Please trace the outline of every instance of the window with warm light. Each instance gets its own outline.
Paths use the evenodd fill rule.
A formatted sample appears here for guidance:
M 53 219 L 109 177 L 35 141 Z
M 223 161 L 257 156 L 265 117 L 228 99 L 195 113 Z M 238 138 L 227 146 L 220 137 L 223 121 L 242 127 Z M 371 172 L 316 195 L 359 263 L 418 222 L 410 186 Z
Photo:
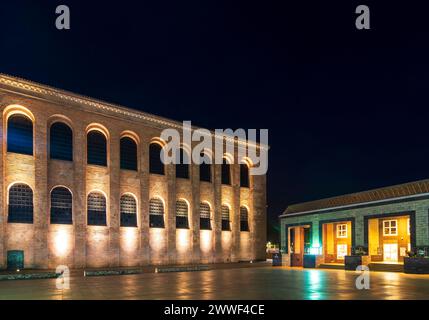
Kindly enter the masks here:
M 337 238 L 347 238 L 348 235 L 347 224 L 337 224 L 336 231 L 337 231 L 336 234 Z
M 20 183 L 16 183 L 9 189 L 8 216 L 8 223 L 33 223 L 33 191 L 28 185 Z
M 106 198 L 102 193 L 98 192 L 92 192 L 88 195 L 87 204 L 87 224 L 91 226 L 107 226 L 106 213 Z
M 407 222 L 407 234 L 410 235 L 411 233 L 410 219 L 408 217 Z
M 231 229 L 230 226 L 230 211 L 228 206 L 226 205 L 222 205 L 221 208 L 221 227 L 222 231 L 228 231 Z
M 63 187 L 55 187 L 51 192 L 51 201 L 50 220 L 51 224 L 72 224 L 72 194 L 67 188 Z
M 183 229 L 185 229 L 189 228 L 188 217 L 188 212 L 189 210 L 187 202 L 184 200 L 177 200 L 176 203 L 176 228 Z
M 386 236 L 396 236 L 398 235 L 397 228 L 397 220 L 384 220 L 383 223 L 383 235 Z
M 121 227 L 137 227 L 137 204 L 135 199 L 132 195 L 126 194 L 121 196 L 120 201 L 120 223 Z
M 211 230 L 211 220 L 210 222 L 211 216 L 211 209 L 208 203 L 201 203 L 200 206 L 200 229 L 203 230 Z
M 151 228 L 163 228 L 165 227 L 164 220 L 164 205 L 161 199 L 157 198 L 151 198 L 149 202 L 149 223 Z

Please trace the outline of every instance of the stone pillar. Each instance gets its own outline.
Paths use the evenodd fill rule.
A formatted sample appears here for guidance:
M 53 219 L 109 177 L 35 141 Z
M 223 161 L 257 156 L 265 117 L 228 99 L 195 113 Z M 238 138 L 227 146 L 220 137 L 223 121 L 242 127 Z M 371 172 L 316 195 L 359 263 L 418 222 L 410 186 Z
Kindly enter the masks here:
M 140 216 L 139 222 L 140 222 L 139 228 L 140 234 L 140 265 L 148 265 L 150 262 L 149 225 L 149 149 L 150 139 L 144 136 L 144 132 L 140 134 L 141 140 L 139 150 L 139 162 L 140 166 L 139 170 L 140 182 L 140 208 L 139 212 Z
M 250 213 L 249 220 L 250 218 L 250 227 L 252 239 L 252 259 L 261 260 L 266 260 L 266 243 L 267 225 L 266 202 L 266 175 L 259 175 L 257 176 L 251 176 L 251 180 Z
M 175 165 L 171 164 L 165 166 L 167 182 L 167 204 L 165 221 L 166 225 L 167 248 L 168 262 L 170 264 L 174 264 L 176 261 L 176 198 L 176 174 Z
M 355 245 L 357 246 L 361 246 L 370 245 L 367 243 L 365 243 L 364 234 L 364 217 L 361 215 L 357 215 L 354 222 L 355 241 Z
M 230 165 L 231 175 L 231 183 L 233 190 L 233 202 L 231 208 L 231 230 L 232 234 L 231 253 L 231 262 L 235 262 L 239 261 L 240 257 L 240 218 L 239 214 L 240 208 L 240 168 L 238 158 L 238 149 L 235 145 L 234 159 L 234 163 Z
M 119 230 L 120 219 L 119 214 L 120 190 L 120 134 L 111 128 L 109 141 L 110 149 L 108 150 L 109 168 L 109 197 L 108 201 L 110 210 L 109 215 L 111 219 L 108 219 L 109 237 L 110 258 L 109 259 L 111 268 L 119 266 L 119 256 L 120 252 L 119 243 L 120 239 Z
M 3 164 L 5 157 L 5 152 L 4 147 L 6 146 L 5 135 L 4 133 L 5 127 L 3 123 L 4 119 L 3 118 L 3 110 L 0 111 L 0 117 L 0 212 L 1 210 L 0 217 L 0 268 L 2 269 L 6 267 L 6 260 L 5 243 L 6 221 L 6 211 L 7 213 L 6 204 L 4 201 L 5 190 L 4 181 L 5 177 L 4 170 L 4 164 Z M 2 105 L 2 110 L 3 108 L 3 103 Z
M 201 255 L 200 246 L 200 218 L 199 214 L 200 206 L 200 193 L 199 170 L 199 166 L 192 163 L 190 164 L 191 172 L 190 171 L 192 194 L 192 205 L 190 213 L 190 219 L 191 241 L 192 259 L 192 263 L 199 263 Z
M 37 113 L 35 116 L 36 120 L 34 124 L 34 147 L 35 169 L 35 190 L 33 190 L 34 212 L 34 268 L 47 268 L 48 264 L 48 200 L 49 196 L 47 178 L 48 180 L 47 167 L 47 120 L 45 115 Z
M 74 268 L 84 268 L 86 264 L 86 232 L 87 227 L 86 214 L 87 203 L 86 190 L 86 139 L 85 127 L 83 123 L 79 121 L 74 121 L 73 134 L 73 157 L 74 175 L 73 198 L 73 218 L 75 243 L 74 246 Z
M 223 262 L 222 248 L 222 244 L 221 215 L 222 197 L 221 186 L 221 165 L 217 164 L 212 164 L 212 168 L 214 192 L 214 201 L 213 224 L 213 246 L 214 262 L 217 263 Z

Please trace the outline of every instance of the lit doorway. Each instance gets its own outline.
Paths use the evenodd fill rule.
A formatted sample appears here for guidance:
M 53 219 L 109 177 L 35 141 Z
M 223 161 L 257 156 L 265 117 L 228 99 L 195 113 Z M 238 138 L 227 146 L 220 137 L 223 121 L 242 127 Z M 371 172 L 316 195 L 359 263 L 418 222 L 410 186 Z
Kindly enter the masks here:
M 383 260 L 387 262 L 398 262 L 398 244 L 384 244 L 383 249 Z

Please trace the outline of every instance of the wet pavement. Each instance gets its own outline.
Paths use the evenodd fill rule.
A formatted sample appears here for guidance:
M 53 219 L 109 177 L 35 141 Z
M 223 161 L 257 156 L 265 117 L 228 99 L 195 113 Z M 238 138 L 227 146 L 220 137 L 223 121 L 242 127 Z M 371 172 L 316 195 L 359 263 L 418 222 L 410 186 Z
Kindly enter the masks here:
M 154 274 L 150 273 L 134 275 L 91 277 L 71 276 L 69 290 L 57 290 L 56 285 L 56 279 L 6 281 L 0 281 L 0 299 L 241 299 L 308 299 L 312 300 L 333 299 L 429 299 L 429 275 L 408 275 L 400 273 L 374 272 L 370 273 L 370 290 L 357 290 L 355 284 L 356 279 L 359 275 L 352 271 L 313 269 L 298 269 L 282 267 L 258 267 L 256 268 L 221 269 L 207 271 Z

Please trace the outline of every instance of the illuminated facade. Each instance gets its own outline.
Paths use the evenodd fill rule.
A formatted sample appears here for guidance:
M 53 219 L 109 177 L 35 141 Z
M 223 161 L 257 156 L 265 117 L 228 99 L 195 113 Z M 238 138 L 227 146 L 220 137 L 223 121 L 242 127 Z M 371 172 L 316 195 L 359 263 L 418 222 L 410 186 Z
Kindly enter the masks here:
M 316 265 L 344 264 L 344 257 L 348 255 L 365 254 L 368 263 L 402 263 L 406 255 L 410 251 L 428 255 L 429 241 L 429 180 L 424 180 L 388 187 L 309 202 L 289 206 L 280 217 L 281 225 L 281 243 L 285 264 L 292 266 L 302 266 L 305 254 L 316 255 Z
M 249 163 L 235 155 L 233 164 L 229 154 L 225 154 L 224 164 L 194 165 L 164 165 L 160 162 L 159 153 L 164 142 L 159 137 L 164 128 L 181 128 L 181 123 L 88 98 L 42 85 L 0 74 L 0 139 L 1 171 L 0 188 L 0 268 L 10 266 L 18 256 L 23 256 L 25 268 L 54 268 L 59 265 L 66 265 L 72 268 L 134 266 L 161 264 L 219 263 L 265 259 L 266 223 L 265 176 L 248 176 Z M 182 152 L 189 154 L 193 146 L 184 145 Z M 208 150 L 204 157 L 214 157 Z

